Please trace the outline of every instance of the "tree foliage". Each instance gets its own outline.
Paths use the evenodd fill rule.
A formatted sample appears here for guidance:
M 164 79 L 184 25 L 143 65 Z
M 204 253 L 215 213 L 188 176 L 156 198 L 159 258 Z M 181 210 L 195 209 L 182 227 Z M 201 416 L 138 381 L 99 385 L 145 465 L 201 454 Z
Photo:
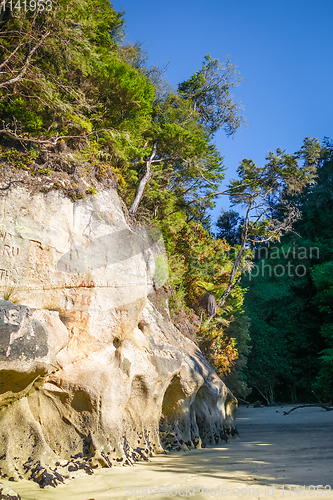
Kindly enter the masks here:
M 333 396 L 332 387 L 333 346 L 332 317 L 332 290 L 333 234 L 329 216 L 333 207 L 332 160 L 332 149 L 326 140 L 320 150 L 319 160 L 317 144 L 315 150 L 315 157 L 318 162 L 317 176 L 314 183 L 301 192 L 293 201 L 302 213 L 302 218 L 297 221 L 294 232 L 286 236 L 274 246 L 264 246 L 256 253 L 256 271 L 241 283 L 249 288 L 245 301 L 245 308 L 251 319 L 250 331 L 252 347 L 248 363 L 249 384 L 255 386 L 272 402 L 278 395 L 293 402 L 318 399 L 331 400 Z M 313 150 L 311 156 L 307 161 L 314 161 Z
M 208 53 L 203 62 L 202 67 L 199 71 L 192 75 L 190 79 L 178 85 L 178 93 L 184 99 L 190 102 L 191 108 L 199 114 L 200 121 L 206 130 L 211 134 L 222 128 L 228 135 L 232 135 L 240 126 L 244 120 L 243 116 L 238 113 L 241 108 L 240 103 L 234 103 L 230 93 L 230 88 L 237 86 L 242 81 L 235 67 L 228 58 L 224 64 L 217 59 L 212 59 Z
M 110 154 L 119 157 L 124 157 L 124 153 L 136 147 L 138 138 L 149 124 L 151 108 L 155 95 L 153 86 L 140 72 L 125 61 L 120 45 L 123 34 L 122 27 L 123 23 L 122 14 L 115 11 L 109 3 L 99 0 L 75 0 L 69 5 L 66 1 L 58 0 L 51 11 L 33 12 L 23 10 L 16 12 L 4 11 L 0 23 L 0 56 L 5 64 L 0 81 L 3 90 L 0 112 L 0 119 L 3 123 L 2 134 L 25 141 L 30 138 L 40 143 L 56 144 L 59 138 L 64 138 L 72 147 L 84 144 L 93 139 Z M 12 74 L 17 74 L 16 82 L 12 79 Z
M 229 244 L 234 245 L 241 243 L 241 227 L 244 223 L 244 218 L 239 215 L 239 213 L 233 210 L 222 210 L 217 222 L 216 225 L 218 229 L 216 236 L 221 239 L 225 239 Z
M 292 203 L 291 198 L 302 191 L 306 186 L 313 184 L 316 173 L 316 168 L 320 155 L 320 145 L 316 139 L 306 138 L 301 149 L 293 155 L 285 152 L 278 148 L 275 153 L 269 152 L 266 165 L 262 167 L 256 165 L 252 160 L 244 159 L 237 170 L 238 179 L 231 181 L 227 191 L 234 206 L 240 205 L 245 211 L 244 221 L 241 227 L 240 242 L 228 285 L 219 302 L 219 307 L 223 306 L 239 277 L 249 244 L 253 247 L 264 242 L 273 241 L 279 241 L 282 235 L 292 230 L 294 224 L 300 217 L 300 213 L 296 205 Z M 302 164 L 298 163 L 301 158 Z

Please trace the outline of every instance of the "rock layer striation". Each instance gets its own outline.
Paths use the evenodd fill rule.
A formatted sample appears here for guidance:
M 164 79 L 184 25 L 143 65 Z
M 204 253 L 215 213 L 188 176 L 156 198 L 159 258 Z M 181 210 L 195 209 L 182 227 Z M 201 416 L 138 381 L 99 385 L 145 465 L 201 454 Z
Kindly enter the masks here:
M 0 292 L 4 299 L 0 301 L 0 470 L 2 476 L 16 480 L 24 477 L 38 482 L 41 486 L 57 484 L 83 473 L 91 474 L 95 467 L 129 464 L 165 450 L 177 450 L 217 443 L 234 431 L 234 412 L 236 400 L 201 353 L 197 345 L 175 328 L 169 316 L 166 293 L 160 293 L 167 276 L 166 256 L 161 236 L 156 229 L 139 226 L 133 228 L 127 222 L 116 191 L 111 189 L 89 198 L 73 203 L 59 192 L 35 193 L 17 185 L 10 188 L 0 199 Z

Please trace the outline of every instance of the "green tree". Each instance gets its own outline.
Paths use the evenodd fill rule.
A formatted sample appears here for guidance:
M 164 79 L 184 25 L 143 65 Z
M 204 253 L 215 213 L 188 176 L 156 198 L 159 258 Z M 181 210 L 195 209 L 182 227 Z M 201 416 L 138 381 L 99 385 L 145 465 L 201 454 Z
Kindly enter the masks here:
M 129 152 L 137 149 L 142 132 L 150 126 L 150 115 L 155 95 L 153 85 L 136 69 L 126 62 L 126 51 L 122 52 L 120 43 L 123 36 L 123 24 L 122 13 L 117 13 L 109 3 L 102 0 L 74 0 L 70 6 L 63 0 L 54 1 L 52 10 L 3 12 L 0 21 L 0 56 L 3 61 L 0 82 L 2 93 L 0 116 L 3 126 L 0 132 L 11 140 L 53 146 L 64 140 L 74 147 L 87 147 L 93 142 L 114 158 L 127 158 Z
M 332 147 L 327 139 L 321 148 L 320 155 L 317 161 L 317 175 L 313 184 L 307 187 L 297 196 L 293 198 L 293 202 L 302 213 L 302 218 L 297 220 L 294 227 L 295 231 L 282 237 L 282 241 L 274 246 L 265 245 L 257 248 L 255 266 L 251 275 L 241 281 L 248 289 L 245 299 L 245 309 L 251 320 L 250 332 L 252 347 L 248 362 L 248 373 L 250 384 L 257 387 L 269 399 L 268 385 L 272 387 L 271 394 L 293 401 L 313 401 L 315 397 L 330 400 L 332 396 L 332 319 L 331 302 L 333 247 L 333 237 L 330 216 L 333 205 L 332 162 Z M 263 373 L 260 369 L 264 361 L 267 368 Z M 276 217 L 280 217 L 279 210 L 276 210 Z
M 244 293 L 240 286 L 236 286 L 230 296 L 228 305 L 216 312 L 211 322 L 207 321 L 211 313 L 206 299 L 207 295 L 213 292 L 214 297 L 219 297 L 227 284 L 233 264 L 233 256 L 229 254 L 230 246 L 225 241 L 213 238 L 209 232 L 203 228 L 201 224 L 192 222 L 183 225 L 182 229 L 173 235 L 172 242 L 173 246 L 171 260 L 175 265 L 171 271 L 171 281 L 174 291 L 174 296 L 171 302 L 173 315 L 182 311 L 184 316 L 188 318 L 188 323 L 194 325 L 200 347 L 207 358 L 212 364 L 222 378 L 229 381 L 229 388 L 242 398 L 248 394 L 248 389 L 244 375 L 249 342 L 248 325 L 248 318 L 244 316 L 243 302 L 244 298 Z M 194 310 L 196 314 L 194 320 L 190 321 Z
M 266 165 L 260 168 L 251 160 L 244 159 L 237 170 L 238 179 L 231 182 L 228 190 L 224 192 L 229 194 L 232 204 L 243 206 L 245 210 L 244 222 L 241 232 L 241 239 L 228 285 L 219 303 L 220 308 L 224 305 L 226 300 L 239 276 L 239 268 L 244 259 L 244 255 L 249 244 L 253 246 L 266 242 L 279 240 L 282 235 L 292 229 L 293 225 L 300 217 L 300 213 L 296 205 L 290 202 L 290 198 L 300 192 L 308 185 L 313 184 L 316 173 L 316 169 L 320 156 L 320 145 L 316 139 L 306 138 L 300 151 L 294 154 L 288 154 L 278 148 L 275 153 L 269 152 Z M 303 160 L 303 164 L 299 164 L 299 160 Z
M 227 210 L 229 211 L 222 210 L 221 215 L 220 215 L 216 224 L 218 230 L 217 235 L 216 233 L 217 238 L 224 239 L 231 245 L 240 244 L 241 240 L 241 227 L 244 223 L 244 219 L 236 212 L 232 210 Z
M 229 136 L 235 133 L 244 120 L 239 113 L 240 105 L 232 101 L 229 89 L 239 84 L 240 80 L 234 67 L 228 60 L 225 65 L 207 55 L 200 71 L 195 73 L 190 79 L 178 85 L 178 92 L 170 91 L 161 98 L 157 100 L 154 107 L 152 127 L 145 144 L 148 154 L 134 160 L 138 166 L 144 165 L 144 169 L 135 198 L 130 209 L 132 215 L 136 214 L 148 182 L 154 177 L 158 179 L 159 194 L 153 185 L 147 195 L 155 199 L 154 213 L 161 209 L 162 200 L 166 197 L 174 199 L 173 209 L 189 207 L 189 201 L 198 197 L 207 197 L 206 202 L 201 202 L 201 213 L 210 205 L 209 196 L 216 191 L 223 178 L 222 158 L 212 141 L 213 135 L 218 129 L 223 128 Z M 167 195 L 172 192 L 172 197 Z M 194 211 L 194 205 L 190 211 Z
M 251 341 L 251 349 L 248 361 L 249 386 L 256 387 L 269 403 L 273 403 L 278 395 L 280 399 L 295 402 L 300 399 L 304 401 L 312 399 L 311 386 L 318 370 L 317 354 L 322 345 L 322 340 L 317 334 L 318 315 L 312 305 L 314 287 L 311 280 L 310 269 L 314 262 L 311 258 L 311 244 L 292 234 L 283 238 L 283 242 L 260 247 L 256 253 L 255 266 L 249 275 L 243 276 L 242 283 L 247 289 L 245 300 L 245 312 L 251 319 L 250 331 Z
M 178 92 L 181 97 L 191 103 L 191 108 L 199 114 L 199 120 L 209 133 L 211 134 L 222 128 L 226 132 L 228 136 L 233 134 L 241 125 L 244 121 L 244 117 L 238 113 L 241 108 L 240 102 L 234 103 L 230 93 L 230 88 L 240 85 L 241 79 L 235 67 L 227 57 L 226 63 L 222 63 L 217 59 L 212 59 L 209 54 L 205 56 L 201 69 L 193 75 L 187 81 L 183 82 L 178 85 Z
M 316 393 L 319 393 L 321 397 L 328 401 L 332 401 L 333 397 L 333 305 L 333 259 L 316 266 L 312 270 L 312 276 L 317 289 L 317 293 L 315 297 L 315 302 L 322 316 L 322 323 L 320 331 L 325 343 L 325 348 L 319 353 L 320 367 L 314 386 Z

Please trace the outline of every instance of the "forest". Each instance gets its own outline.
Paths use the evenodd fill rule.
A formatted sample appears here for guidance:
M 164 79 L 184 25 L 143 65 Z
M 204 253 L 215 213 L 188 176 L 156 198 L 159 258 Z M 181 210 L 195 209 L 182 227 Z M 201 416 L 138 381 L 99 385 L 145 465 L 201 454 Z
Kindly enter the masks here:
M 147 56 L 139 45 L 125 42 L 124 16 L 104 0 L 72 0 L 70 9 L 66 0 L 52 1 L 52 9 L 16 10 L 2 9 L 0 16 L 0 163 L 30 172 L 33 178 L 49 178 L 62 171 L 70 175 L 70 185 L 54 184 L 51 189 L 63 189 L 74 201 L 96 193 L 96 180 L 107 188 L 115 185 L 128 210 L 129 219 L 162 231 L 168 255 L 168 282 L 164 283 L 174 324 L 186 335 L 196 342 L 222 379 L 240 400 L 272 405 L 278 402 L 328 402 L 333 400 L 333 235 L 331 220 L 333 205 L 333 144 L 330 140 L 305 137 L 297 152 L 288 152 L 280 148 L 267 152 L 266 163 L 261 166 L 246 158 L 240 160 L 236 179 L 224 184 L 226 165 L 214 141 L 219 129 L 231 137 L 245 121 L 239 104 L 233 100 L 232 91 L 242 80 L 230 59 L 221 61 L 203 53 L 201 67 L 175 88 L 165 81 L 163 69 L 148 65 Z M 228 196 L 232 209 L 221 212 L 216 225 L 212 221 L 212 211 L 219 196 Z M 155 281 L 163 281 L 164 269 L 157 267 Z

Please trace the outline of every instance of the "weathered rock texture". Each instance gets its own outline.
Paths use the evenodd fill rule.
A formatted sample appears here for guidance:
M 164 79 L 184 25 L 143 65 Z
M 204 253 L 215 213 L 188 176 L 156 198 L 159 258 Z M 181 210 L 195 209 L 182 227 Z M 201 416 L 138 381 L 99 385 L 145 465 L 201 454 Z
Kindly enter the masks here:
M 127 224 L 116 191 L 109 190 L 89 199 L 73 203 L 57 191 L 46 194 L 30 192 L 22 186 L 12 186 L 0 199 L 0 292 L 6 300 L 0 301 L 0 461 L 1 476 L 15 479 L 24 477 L 33 479 L 41 485 L 54 485 L 78 474 L 89 473 L 96 467 L 126 464 L 164 450 L 183 449 L 217 443 L 234 429 L 233 413 L 236 401 L 194 343 L 173 326 L 168 313 L 167 294 L 155 292 L 165 279 L 165 258 L 162 242 L 158 232 L 141 227 L 131 228 Z
M 0 483 L 0 500 L 21 500 L 21 496 L 16 493 L 15 491 L 8 487 L 7 487 Z

